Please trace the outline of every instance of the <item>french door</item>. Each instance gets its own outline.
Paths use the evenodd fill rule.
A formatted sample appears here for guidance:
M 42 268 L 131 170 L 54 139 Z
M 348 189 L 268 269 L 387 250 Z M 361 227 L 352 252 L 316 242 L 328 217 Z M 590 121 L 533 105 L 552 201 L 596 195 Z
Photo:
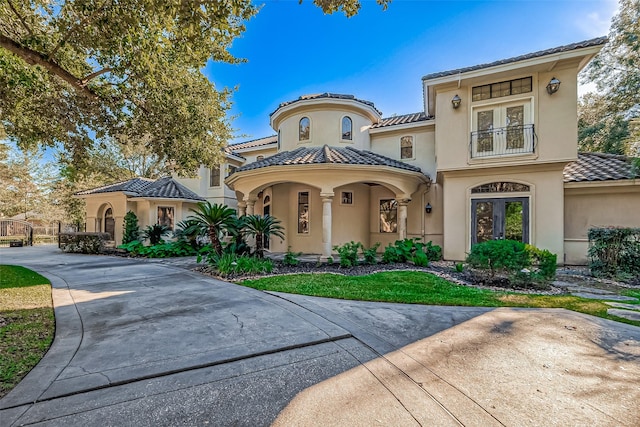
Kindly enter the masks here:
M 505 239 L 520 241 L 524 243 L 529 243 L 529 197 L 520 197 L 518 198 L 499 198 L 473 199 L 471 205 L 472 227 L 472 235 L 471 244 L 479 243 L 490 240 Z

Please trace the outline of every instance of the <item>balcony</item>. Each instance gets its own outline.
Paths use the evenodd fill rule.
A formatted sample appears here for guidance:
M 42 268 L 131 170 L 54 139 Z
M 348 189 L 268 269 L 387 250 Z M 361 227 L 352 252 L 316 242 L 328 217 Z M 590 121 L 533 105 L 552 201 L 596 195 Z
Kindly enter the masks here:
M 472 159 L 502 156 L 520 155 L 534 153 L 535 151 L 537 138 L 533 124 L 518 126 L 512 126 L 471 132 L 470 151 Z

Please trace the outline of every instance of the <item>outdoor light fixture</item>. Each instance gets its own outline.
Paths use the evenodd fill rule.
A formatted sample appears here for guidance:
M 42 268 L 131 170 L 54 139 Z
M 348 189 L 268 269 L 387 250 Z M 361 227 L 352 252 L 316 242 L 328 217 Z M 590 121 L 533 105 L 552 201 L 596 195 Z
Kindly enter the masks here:
M 458 94 L 456 94 L 451 101 L 453 108 L 455 109 L 459 108 L 461 103 L 461 99 Z
M 432 212 L 432 207 L 430 203 L 427 203 L 425 207 L 425 211 L 428 215 L 429 214 Z
M 551 95 L 557 92 L 561 83 L 562 82 L 555 77 L 553 77 L 549 82 L 547 86 L 546 85 L 547 92 Z

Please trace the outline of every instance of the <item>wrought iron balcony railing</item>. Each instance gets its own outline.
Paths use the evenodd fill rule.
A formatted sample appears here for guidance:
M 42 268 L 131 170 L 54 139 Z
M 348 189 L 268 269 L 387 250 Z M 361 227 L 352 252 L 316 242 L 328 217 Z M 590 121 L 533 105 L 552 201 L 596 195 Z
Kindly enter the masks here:
M 510 126 L 502 128 L 491 129 L 471 132 L 470 148 L 471 158 L 493 157 L 497 156 L 526 154 L 535 152 L 537 138 L 533 124 L 518 126 Z

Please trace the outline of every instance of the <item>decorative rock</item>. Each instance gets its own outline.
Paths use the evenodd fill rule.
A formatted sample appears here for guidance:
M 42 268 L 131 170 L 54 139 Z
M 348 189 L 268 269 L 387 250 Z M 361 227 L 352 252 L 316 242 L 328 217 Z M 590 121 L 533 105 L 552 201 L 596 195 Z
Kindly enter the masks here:
M 620 308 L 621 308 L 634 311 L 640 311 L 640 305 L 628 304 L 614 302 L 610 302 L 608 301 L 604 303 L 613 307 Z
M 619 295 L 606 295 L 598 294 L 590 292 L 589 293 L 585 292 L 579 292 L 575 293 L 572 293 L 572 295 L 584 298 L 591 299 L 597 299 L 617 301 L 638 301 L 638 299 L 631 297 Z

